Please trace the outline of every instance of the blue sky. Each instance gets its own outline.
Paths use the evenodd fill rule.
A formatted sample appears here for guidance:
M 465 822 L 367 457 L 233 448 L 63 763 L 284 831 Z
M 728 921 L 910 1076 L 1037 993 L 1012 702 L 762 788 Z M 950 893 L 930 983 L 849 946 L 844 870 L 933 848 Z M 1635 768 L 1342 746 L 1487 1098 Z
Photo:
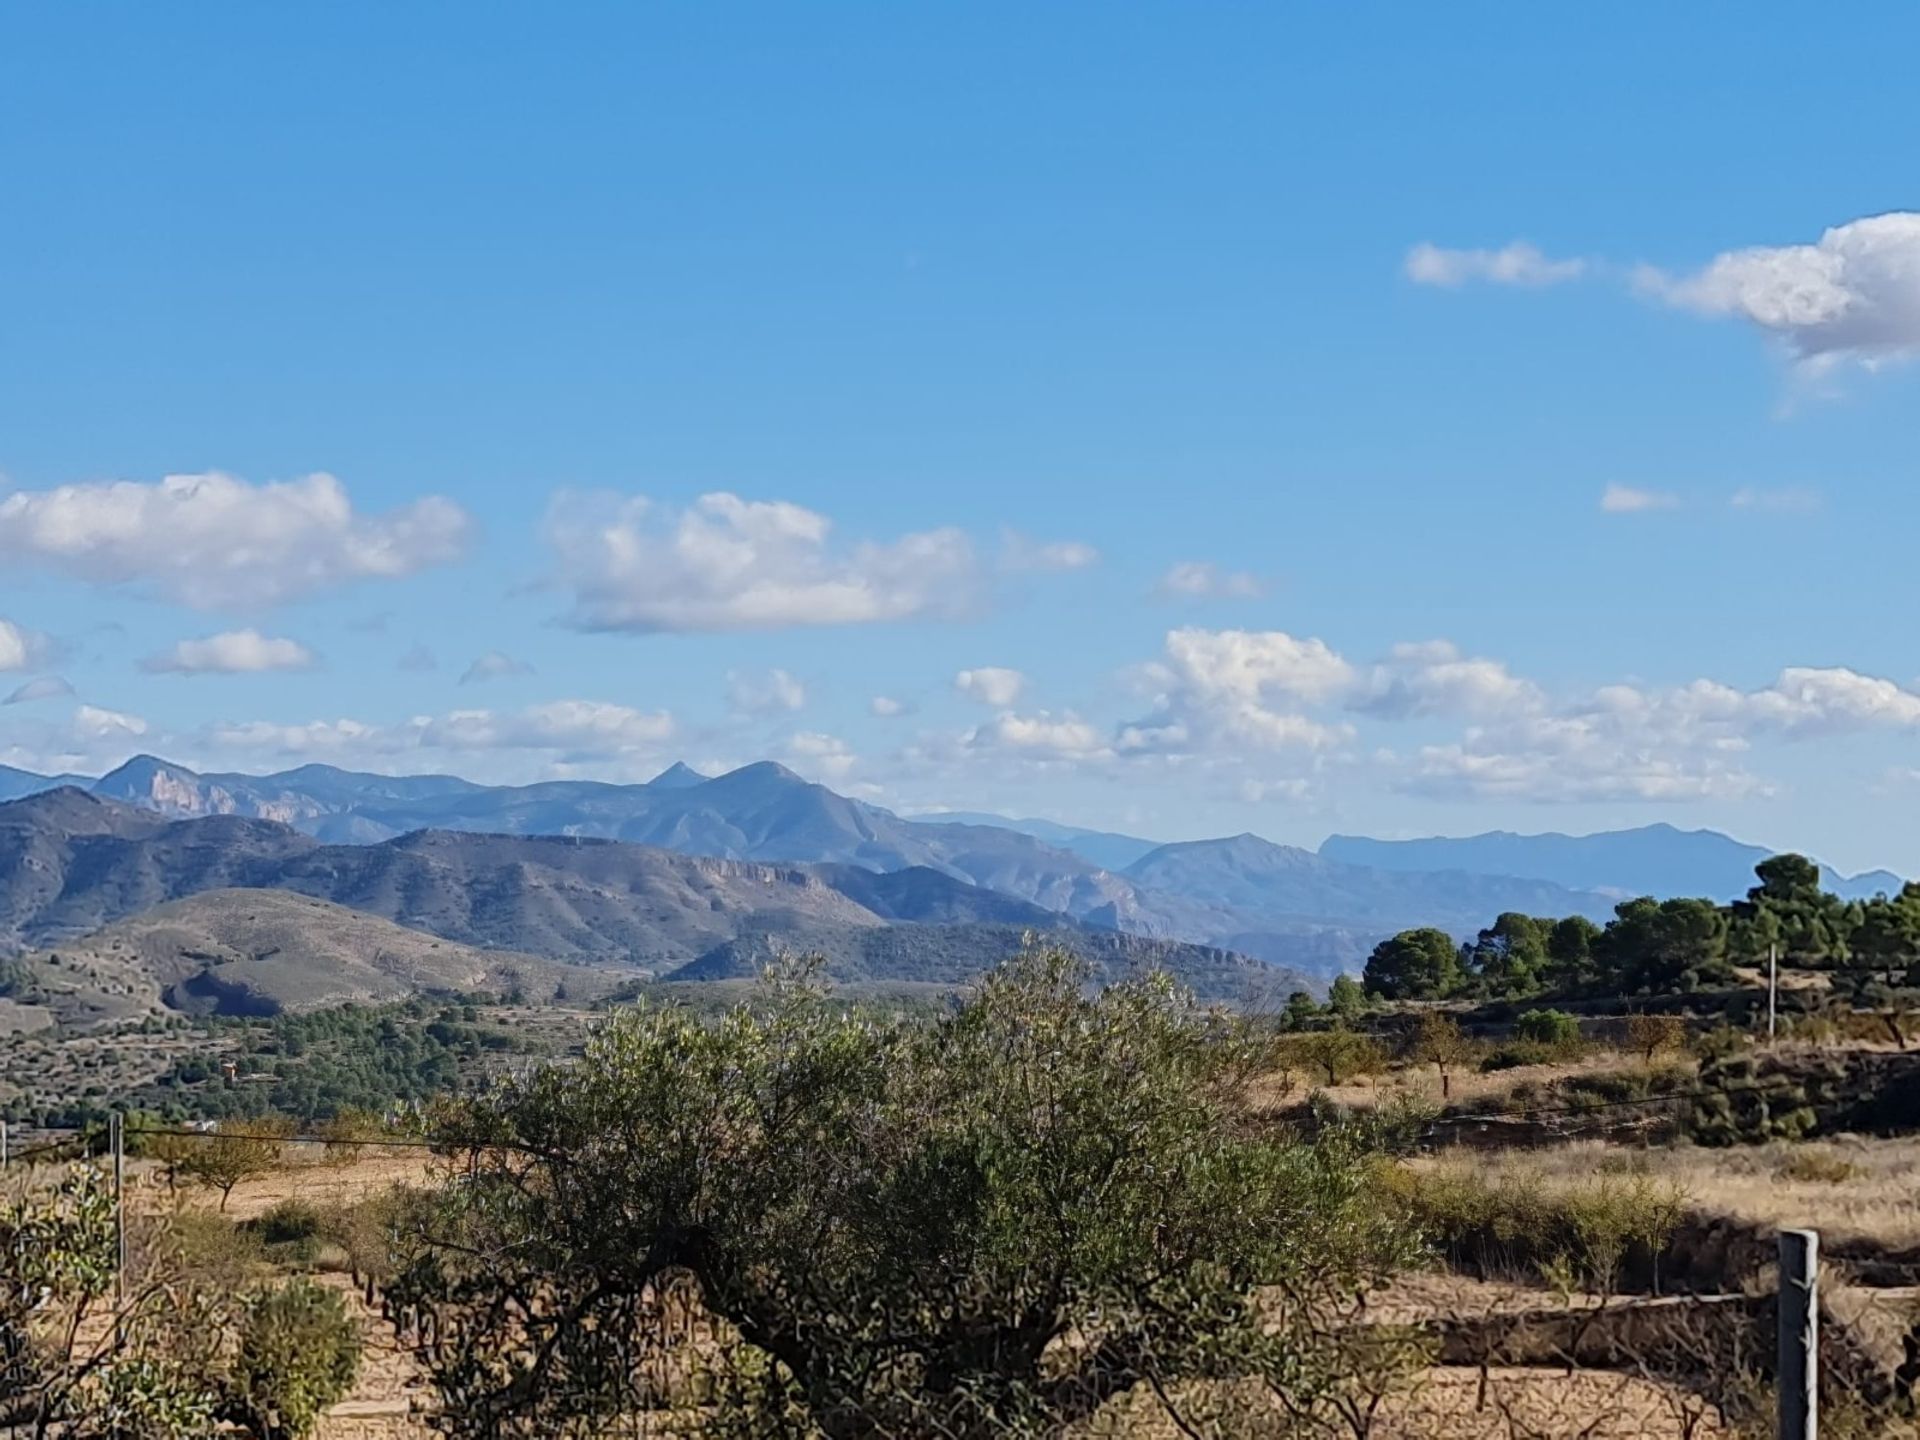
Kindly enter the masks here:
M 890 806 L 1015 810 L 1172 838 L 1244 830 L 1311 845 L 1332 829 L 1404 834 L 1679 822 L 1920 873 L 1920 646 L 1913 640 L 1920 267 L 1911 8 L 1865 5 L 1816 27 L 1788 6 L 839 6 L 0 7 L 0 699 L 0 763 L 99 770 L 138 750 L 252 771 L 317 760 L 369 769 L 640 778 L 679 756 L 711 767 L 765 756 Z

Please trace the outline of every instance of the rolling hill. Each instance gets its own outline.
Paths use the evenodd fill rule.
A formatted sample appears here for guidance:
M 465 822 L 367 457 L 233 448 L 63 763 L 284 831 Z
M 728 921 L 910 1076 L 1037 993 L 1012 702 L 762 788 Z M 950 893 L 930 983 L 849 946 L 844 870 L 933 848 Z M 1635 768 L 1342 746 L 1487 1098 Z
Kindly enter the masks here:
M 1248 836 L 1164 845 L 1127 835 L 981 814 L 942 814 L 910 819 L 842 795 L 765 761 L 713 777 L 678 764 L 644 785 L 570 780 L 523 786 L 485 786 L 447 775 L 379 776 L 314 764 L 270 775 L 204 774 L 152 757 L 139 757 L 87 786 L 92 793 L 168 817 L 222 820 L 234 827 L 271 820 L 325 846 L 373 848 L 375 858 L 334 856 L 324 862 L 370 892 L 401 881 L 368 873 L 369 866 L 405 871 L 391 846 L 419 830 L 478 835 L 616 840 L 716 860 L 841 867 L 829 888 L 881 900 L 865 876 L 927 871 L 1031 909 L 966 919 L 1027 925 L 1042 911 L 1100 929 L 1229 948 L 1326 977 L 1359 967 L 1372 945 L 1395 929 L 1431 923 L 1466 938 L 1506 909 L 1607 918 L 1618 899 L 1631 894 L 1738 896 L 1766 851 L 1712 832 L 1659 826 L 1580 837 L 1494 834 L 1459 840 L 1382 841 L 1333 835 L 1314 853 Z M 226 837 L 230 853 L 155 856 L 152 871 L 123 879 L 153 904 L 179 882 L 181 867 L 205 866 L 218 884 L 250 885 L 249 847 L 285 850 L 290 836 L 237 830 Z M 528 901 L 504 933 L 523 923 L 551 927 L 542 944 L 625 945 L 591 921 L 576 921 L 558 891 Z M 1844 895 L 1898 888 L 1898 877 L 1879 873 L 1828 880 Z M 483 896 L 467 921 L 477 943 L 498 944 Z M 393 913 L 427 914 L 404 897 L 388 897 Z M 938 914 L 899 914 L 879 904 L 888 919 L 943 920 Z M 7 771 L 0 786 L 40 783 Z
M 69 789 L 0 805 L 0 950 L 68 949 L 100 930 L 188 896 L 235 890 L 276 890 L 321 900 L 463 946 L 574 964 L 636 968 L 664 976 L 737 942 L 793 953 L 829 951 L 849 959 L 858 951 L 871 979 L 880 958 L 908 969 L 952 976 L 975 973 L 1010 953 L 1026 930 L 1065 940 L 1103 966 L 1159 964 L 1215 998 L 1242 999 L 1251 990 L 1306 988 L 1308 977 L 1198 945 L 1134 936 L 1106 936 L 1042 908 L 923 867 L 881 874 L 852 866 L 781 865 L 709 858 L 615 841 L 426 830 L 374 845 L 327 845 L 277 822 L 226 815 L 174 821 Z M 884 941 L 848 939 L 869 928 L 900 931 Z M 163 988 L 187 977 L 162 975 Z
M 162 904 L 52 950 L 15 962 L 14 981 L 54 1022 L 76 1029 L 164 1011 L 264 1015 L 350 1003 L 379 1003 L 423 992 L 522 992 L 549 997 L 565 973 L 609 989 L 621 976 L 585 976 L 536 957 L 464 946 L 319 899 L 275 890 L 225 888 Z

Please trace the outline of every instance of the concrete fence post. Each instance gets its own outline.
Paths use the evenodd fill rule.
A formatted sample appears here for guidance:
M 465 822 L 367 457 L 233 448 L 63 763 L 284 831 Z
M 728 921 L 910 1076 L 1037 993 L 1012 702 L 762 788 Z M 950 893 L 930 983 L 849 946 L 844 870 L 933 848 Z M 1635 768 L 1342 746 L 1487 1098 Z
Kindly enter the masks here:
M 1778 1434 L 1781 1440 L 1818 1440 L 1818 1332 L 1820 1307 L 1818 1289 L 1818 1233 L 1811 1230 L 1782 1230 L 1778 1237 Z

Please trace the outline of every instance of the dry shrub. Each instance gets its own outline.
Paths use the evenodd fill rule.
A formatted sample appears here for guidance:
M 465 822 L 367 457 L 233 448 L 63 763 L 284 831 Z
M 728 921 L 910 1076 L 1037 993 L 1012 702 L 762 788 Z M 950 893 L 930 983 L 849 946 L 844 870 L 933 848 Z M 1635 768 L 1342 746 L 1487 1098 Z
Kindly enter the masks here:
M 1503 1174 L 1492 1180 L 1462 1165 L 1431 1171 L 1399 1171 L 1395 1182 L 1403 1201 L 1433 1246 L 1454 1265 L 1470 1273 L 1501 1275 L 1608 1293 L 1618 1290 L 1630 1271 L 1653 1273 L 1661 1253 L 1685 1213 L 1686 1197 L 1679 1188 L 1645 1173 L 1603 1174 L 1569 1186 L 1549 1187 L 1533 1174 Z
M 1782 1179 L 1805 1183 L 1844 1184 L 1859 1178 L 1863 1173 L 1860 1166 L 1830 1152 L 1816 1149 L 1795 1149 L 1780 1166 L 1779 1173 Z

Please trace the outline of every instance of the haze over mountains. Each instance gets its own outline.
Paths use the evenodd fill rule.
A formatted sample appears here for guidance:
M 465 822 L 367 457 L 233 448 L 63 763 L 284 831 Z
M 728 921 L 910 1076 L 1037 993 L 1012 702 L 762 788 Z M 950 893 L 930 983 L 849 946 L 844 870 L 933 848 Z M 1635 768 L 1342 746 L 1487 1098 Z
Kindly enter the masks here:
M 390 994 L 395 984 L 446 989 L 448 975 L 485 975 L 529 959 L 697 980 L 751 974 L 775 954 L 821 954 L 830 978 L 849 983 L 960 984 L 1014 951 L 1027 931 L 1075 949 L 1106 976 L 1164 967 L 1210 999 L 1267 1003 L 1309 983 L 1304 975 L 1211 947 L 1081 926 L 1062 915 L 923 866 L 890 872 L 837 864 L 796 865 L 702 857 L 603 839 L 426 830 L 370 845 L 329 845 L 277 821 L 227 814 L 179 820 L 65 787 L 0 805 L 0 953 L 29 954 L 40 992 L 73 975 L 81 958 L 92 968 L 137 960 L 142 982 L 106 972 L 90 996 L 152 993 L 249 1012 Z M 306 915 L 312 934 L 290 923 L 278 891 L 351 910 L 365 934 L 343 937 L 322 911 Z M 271 944 L 262 941 L 256 909 L 272 915 Z M 427 935 L 453 944 L 444 951 L 416 943 Z M 365 929 L 370 916 L 388 927 L 384 938 Z
M 1460 870 L 1476 874 L 1525 874 L 1575 888 L 1616 892 L 1624 896 L 1704 896 L 1724 903 L 1740 897 L 1754 884 L 1754 866 L 1774 852 L 1707 830 L 1684 831 L 1667 824 L 1655 824 L 1635 829 L 1582 836 L 1493 832 L 1471 837 L 1384 841 L 1345 835 L 1329 836 L 1318 853 L 1338 861 L 1400 871 Z M 1879 892 L 1898 893 L 1904 879 L 1883 869 L 1846 877 L 1823 865 L 1825 887 L 1844 898 L 1869 898 Z
M 886 923 L 1027 927 L 1061 925 L 1225 949 L 1320 978 L 1357 968 L 1378 938 L 1411 925 L 1434 925 L 1466 937 L 1504 910 L 1606 918 L 1623 895 L 1705 894 L 1722 901 L 1744 892 L 1764 851 L 1715 833 L 1660 826 L 1581 837 L 1508 835 L 1403 842 L 1333 835 L 1315 853 L 1248 835 L 1174 844 L 1049 822 L 961 812 L 910 818 L 838 794 L 769 762 L 710 777 L 678 764 L 645 785 L 565 781 L 492 787 L 445 775 L 385 777 L 311 765 L 271 775 L 209 774 L 142 756 L 82 787 L 117 803 L 110 827 L 139 829 L 159 816 L 220 822 L 140 840 L 149 851 L 23 922 L 17 892 L 33 889 L 32 876 L 15 870 L 0 890 L 0 934 L 73 933 L 200 889 L 267 884 L 337 901 L 458 941 L 575 961 L 624 956 L 655 969 L 712 957 L 708 970 L 735 970 L 804 934 L 847 972 L 869 977 L 900 961 L 898 946 L 868 933 Z M 753 903 L 702 891 L 737 872 L 677 868 L 680 857 L 807 867 L 805 884 L 767 915 Z M 0 794 L 32 794 L 73 784 L 76 778 L 0 770 Z M 646 915 L 589 898 L 610 889 L 667 897 Z M 1898 889 L 1898 877 L 1881 872 L 1830 882 L 1844 894 Z M 625 841 L 609 853 L 535 841 L 554 837 Z M 505 850 L 457 835 L 527 838 Z M 977 931 L 953 952 L 980 952 L 990 941 Z

